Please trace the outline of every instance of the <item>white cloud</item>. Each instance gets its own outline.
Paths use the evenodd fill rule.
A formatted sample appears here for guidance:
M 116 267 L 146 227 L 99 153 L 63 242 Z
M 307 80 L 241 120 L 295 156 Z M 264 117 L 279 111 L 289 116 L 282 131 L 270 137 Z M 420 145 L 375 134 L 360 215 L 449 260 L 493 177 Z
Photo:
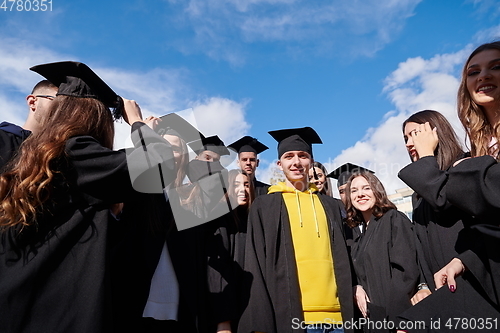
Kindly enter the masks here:
M 251 126 L 245 120 L 245 108 L 248 102 L 239 103 L 226 98 L 216 97 L 212 97 L 204 100 L 191 102 L 191 106 L 193 107 L 194 115 L 199 130 L 206 136 L 217 135 L 227 144 L 229 144 L 247 133 Z
M 498 25 L 491 28 L 478 32 L 474 37 L 475 42 L 479 45 L 480 44 L 494 41 L 495 40 L 500 40 L 500 25 Z M 497 14 L 500 15 L 500 7 L 497 2 Z
M 228 143 L 237 139 L 248 131 L 250 126 L 245 119 L 245 109 L 248 101 L 238 102 L 222 97 L 201 97 L 197 99 L 188 98 L 193 95 L 187 81 L 188 71 L 181 69 L 172 69 L 168 70 L 159 68 L 144 72 L 135 72 L 123 69 L 98 66 L 86 63 L 120 95 L 126 98 L 133 99 L 139 103 L 144 117 L 151 115 L 158 116 L 192 107 L 194 111 L 194 123 L 199 125 L 200 130 L 207 135 L 217 134 Z M 29 94 L 35 83 L 44 78 L 39 75 L 28 70 L 32 65 L 77 58 L 70 55 L 63 55 L 20 38 L 6 38 L 0 34 L 0 43 L 9 47 L 0 49 L 0 86 L 2 90 L 0 97 L 0 115 L 2 121 L 7 121 L 22 125 L 28 112 L 24 97 Z M 130 145 L 129 136 L 130 127 L 122 121 L 116 124 L 115 147 L 119 149 Z
M 395 106 L 395 110 L 388 112 L 378 126 L 369 129 L 362 140 L 358 141 L 355 145 L 344 150 L 341 154 L 325 165 L 328 170 L 333 170 L 344 163 L 349 162 L 364 166 L 375 171 L 389 193 L 406 186 L 403 182 L 398 179 L 397 174 L 401 168 L 411 162 L 406 151 L 402 135 L 402 123 L 412 114 L 423 109 L 431 109 L 441 112 L 450 121 L 461 138 L 463 143 L 464 132 L 456 114 L 456 95 L 459 83 L 459 78 L 461 67 L 470 50 L 470 45 L 462 50 L 452 54 L 437 55 L 429 59 L 418 58 L 411 58 L 404 62 L 399 64 L 397 69 L 387 76 L 383 90 Z
M 25 114 L 27 114 L 27 105 L 20 100 L 19 102 L 14 102 L 7 96 L 0 92 L 0 122 L 4 121 L 16 124 L 22 126 L 25 121 Z
M 421 0 L 387 1 L 382 2 L 375 0 L 359 1 L 349 1 L 337 0 L 326 2 L 318 2 L 306 0 L 216 0 L 212 1 L 192 0 L 186 3 L 173 0 L 168 1 L 181 7 L 177 19 L 194 31 L 194 43 L 181 42 L 177 46 L 184 52 L 197 52 L 201 50 L 215 59 L 222 59 L 237 65 L 244 63 L 245 43 L 282 42 L 285 50 L 291 50 L 295 52 L 308 51 L 308 55 L 312 53 L 330 54 L 337 44 L 342 46 L 345 56 L 371 56 L 399 35 L 407 19 L 413 15 L 415 8 Z

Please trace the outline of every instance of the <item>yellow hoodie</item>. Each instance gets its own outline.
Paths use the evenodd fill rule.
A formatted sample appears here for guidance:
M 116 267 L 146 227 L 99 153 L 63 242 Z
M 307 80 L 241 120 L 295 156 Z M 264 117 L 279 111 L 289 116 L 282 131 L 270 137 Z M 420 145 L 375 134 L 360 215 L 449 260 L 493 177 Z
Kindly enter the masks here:
M 313 194 L 319 190 L 311 183 L 308 190 L 301 192 L 291 187 L 282 182 L 269 188 L 268 193 L 282 193 L 289 216 L 293 243 L 298 272 L 298 277 L 302 300 L 305 321 L 311 323 L 327 323 L 338 322 L 342 321 L 333 265 L 333 259 L 330 241 L 330 237 L 326 215 L 318 196 Z

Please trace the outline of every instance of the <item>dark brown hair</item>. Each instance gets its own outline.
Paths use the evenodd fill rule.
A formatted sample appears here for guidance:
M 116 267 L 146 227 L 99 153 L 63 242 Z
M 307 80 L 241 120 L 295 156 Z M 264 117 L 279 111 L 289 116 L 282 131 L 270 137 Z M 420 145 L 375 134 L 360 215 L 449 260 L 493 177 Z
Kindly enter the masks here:
M 446 118 L 439 112 L 432 110 L 423 110 L 412 115 L 406 120 L 404 122 L 402 126 L 403 134 L 407 123 L 411 122 L 419 124 L 423 124 L 429 122 L 431 128 L 437 128 L 437 133 L 439 140 L 438 144 L 434 152 L 439 166 L 441 170 L 447 170 L 455 161 L 461 157 L 464 153 L 457 136 L 453 128 Z M 405 143 L 408 138 L 404 135 Z
M 500 40 L 495 42 L 487 43 L 481 45 L 472 52 L 465 63 L 462 71 L 462 75 L 457 98 L 458 116 L 465 129 L 466 133 L 470 140 L 471 146 L 471 153 L 472 157 L 488 155 L 488 150 L 491 137 L 495 137 L 500 143 L 500 124 L 490 124 L 485 114 L 483 107 L 477 104 L 472 98 L 467 88 L 467 68 L 471 59 L 479 53 L 488 50 L 500 50 Z M 497 159 L 500 160 L 500 153 Z
M 59 88 L 50 82 L 51 81 L 46 80 L 42 80 L 36 84 L 32 90 L 31 94 L 33 95 L 39 92 L 44 91 L 47 89 L 55 89 Z
M 311 168 L 317 167 L 318 168 L 322 171 L 325 177 L 325 181 L 323 186 L 323 190 L 320 192 L 329 196 L 332 196 L 332 188 L 331 184 L 330 179 L 328 176 L 327 178 L 328 172 L 324 166 L 319 162 L 313 162 L 311 166 Z
M 47 204 L 51 203 L 53 192 L 56 187 L 54 183 L 56 176 L 61 174 L 61 166 L 66 155 L 65 150 L 66 141 L 71 137 L 83 135 L 93 136 L 103 147 L 112 149 L 114 134 L 114 126 L 111 112 L 100 101 L 90 98 L 80 98 L 65 96 L 57 96 L 51 104 L 41 125 L 45 130 L 33 134 L 21 145 L 18 156 L 9 163 L 5 173 L 0 176 L 0 229 L 17 226 L 26 227 L 36 223 L 36 215 L 46 213 Z
M 246 176 L 249 182 L 250 193 L 250 197 L 248 206 L 248 210 L 250 207 L 255 198 L 255 191 L 253 182 L 251 181 L 251 177 L 244 171 L 240 169 L 233 169 L 228 172 L 228 189 L 229 195 L 234 195 L 235 187 L 235 183 L 236 177 L 240 174 Z
M 374 174 L 370 172 L 355 172 L 350 177 L 346 185 L 346 210 L 347 214 L 346 221 L 347 225 L 352 228 L 357 226 L 364 221 L 362 213 L 353 206 L 351 198 L 351 184 L 353 179 L 359 176 L 364 177 L 368 182 L 373 192 L 375 199 L 372 215 L 378 218 L 382 216 L 391 209 L 397 209 L 394 203 L 392 203 L 388 198 L 384 186 Z

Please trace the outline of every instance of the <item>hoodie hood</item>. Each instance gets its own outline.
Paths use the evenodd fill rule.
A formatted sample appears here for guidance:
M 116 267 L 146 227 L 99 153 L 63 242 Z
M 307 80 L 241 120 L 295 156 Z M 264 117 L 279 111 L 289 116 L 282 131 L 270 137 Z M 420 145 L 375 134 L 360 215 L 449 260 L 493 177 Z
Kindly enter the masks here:
M 320 236 L 318 221 L 314 199 L 314 194 L 318 192 L 317 187 L 313 183 L 309 183 L 309 186 L 307 190 L 302 192 L 295 189 L 295 188 L 287 186 L 285 182 L 281 182 L 275 185 L 274 185 L 269 188 L 268 194 L 275 193 L 282 193 L 284 199 L 287 206 L 292 205 L 296 205 L 298 213 L 298 217 L 297 219 L 300 224 L 300 227 L 303 227 L 304 215 L 313 217 L 316 227 L 316 231 L 319 238 Z M 306 198 L 308 197 L 309 199 L 304 200 L 303 203 L 308 202 L 306 205 L 310 207 L 310 208 L 303 207 L 302 206 L 299 197 Z M 306 212 L 312 212 L 311 216 Z M 303 208 L 304 208 L 305 213 L 303 213 Z
M 275 185 L 270 186 L 268 190 L 268 194 L 275 193 L 291 193 L 300 192 L 294 188 L 289 186 L 284 182 L 280 182 Z M 309 187 L 308 188 L 305 192 L 310 192 L 314 193 L 319 191 L 317 187 L 313 183 L 309 183 Z

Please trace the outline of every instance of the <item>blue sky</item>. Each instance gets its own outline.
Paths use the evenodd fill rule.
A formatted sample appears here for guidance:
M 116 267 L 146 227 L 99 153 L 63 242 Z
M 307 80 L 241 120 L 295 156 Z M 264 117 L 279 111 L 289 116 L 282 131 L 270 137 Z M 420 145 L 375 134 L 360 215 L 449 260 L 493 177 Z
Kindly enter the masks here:
M 0 10 L 0 113 L 1 119 L 22 124 L 27 111 L 23 98 L 41 77 L 27 69 L 35 64 L 74 59 L 88 64 L 122 96 L 137 100 L 146 116 L 193 108 L 197 124 L 205 135 L 217 134 L 228 144 L 244 135 L 255 136 L 271 148 L 262 154 L 258 177 L 266 182 L 272 170 L 276 157 L 276 144 L 266 131 L 284 128 L 310 126 L 316 129 L 325 144 L 315 146 L 315 158 L 330 170 L 344 162 L 354 162 L 374 169 L 390 192 L 404 186 L 397 178 L 397 171 L 410 162 L 401 136 L 401 124 L 411 113 L 430 108 L 443 112 L 462 134 L 455 110 L 455 97 L 461 66 L 471 49 L 484 42 L 500 39 L 500 6 L 497 0 L 366 0 L 362 1 L 264 0 L 64 1 L 52 0 L 52 12 L 21 12 Z M 123 146 L 128 128 L 118 125 L 116 147 Z

